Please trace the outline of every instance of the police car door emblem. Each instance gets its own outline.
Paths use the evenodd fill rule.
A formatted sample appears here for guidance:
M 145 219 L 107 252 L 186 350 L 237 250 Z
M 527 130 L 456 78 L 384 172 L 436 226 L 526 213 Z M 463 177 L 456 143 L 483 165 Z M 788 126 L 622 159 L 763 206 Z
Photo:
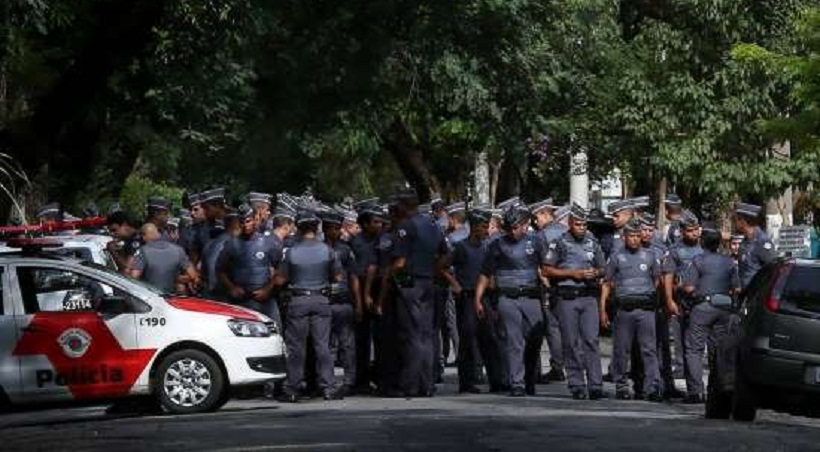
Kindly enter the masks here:
M 57 340 L 66 356 L 73 358 L 80 358 L 87 352 L 91 344 L 92 340 L 91 336 L 83 330 L 78 328 L 70 328 L 62 333 Z
M 265 256 L 265 253 L 260 251 L 256 253 L 255 256 L 258 260 L 263 260 Z

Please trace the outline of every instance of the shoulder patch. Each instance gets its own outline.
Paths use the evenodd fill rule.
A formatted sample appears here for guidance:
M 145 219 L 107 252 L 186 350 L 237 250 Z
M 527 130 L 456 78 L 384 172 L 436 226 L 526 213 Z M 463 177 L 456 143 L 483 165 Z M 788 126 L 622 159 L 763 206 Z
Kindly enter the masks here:
M 397 233 L 400 238 L 406 237 L 407 233 L 405 229 L 399 229 Z
M 772 249 L 773 246 L 771 242 L 766 242 L 763 244 L 763 248 L 768 250 Z

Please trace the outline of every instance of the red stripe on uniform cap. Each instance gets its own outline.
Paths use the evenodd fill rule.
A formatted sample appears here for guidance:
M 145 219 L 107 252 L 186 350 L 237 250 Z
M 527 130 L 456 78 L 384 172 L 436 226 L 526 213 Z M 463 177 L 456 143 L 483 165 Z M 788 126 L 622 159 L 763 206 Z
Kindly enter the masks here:
M 247 320 L 262 321 L 261 317 L 256 314 L 252 311 L 239 307 L 217 302 L 196 298 L 168 298 L 167 301 L 170 305 L 177 309 L 208 314 L 221 315 L 233 318 Z

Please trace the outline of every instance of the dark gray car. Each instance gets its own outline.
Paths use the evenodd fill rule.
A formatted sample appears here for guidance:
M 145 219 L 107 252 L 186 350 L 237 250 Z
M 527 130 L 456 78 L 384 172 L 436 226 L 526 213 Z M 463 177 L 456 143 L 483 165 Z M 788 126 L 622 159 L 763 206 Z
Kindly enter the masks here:
M 710 373 L 706 413 L 708 418 L 732 418 L 739 421 L 753 421 L 759 408 L 813 416 L 820 416 L 820 261 L 786 258 L 759 270 L 740 300 L 738 316 L 734 320 L 728 337 L 715 347 L 715 351 L 710 358 Z

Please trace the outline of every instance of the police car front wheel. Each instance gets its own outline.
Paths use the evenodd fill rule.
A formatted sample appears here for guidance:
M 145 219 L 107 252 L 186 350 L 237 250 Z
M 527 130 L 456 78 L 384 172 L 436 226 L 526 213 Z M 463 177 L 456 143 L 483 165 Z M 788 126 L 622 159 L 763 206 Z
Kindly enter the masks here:
M 182 350 L 170 354 L 163 360 L 159 368 L 156 391 L 162 405 L 169 413 L 184 414 L 212 411 L 218 408 L 225 392 L 225 377 L 221 368 L 211 356 L 199 350 Z

